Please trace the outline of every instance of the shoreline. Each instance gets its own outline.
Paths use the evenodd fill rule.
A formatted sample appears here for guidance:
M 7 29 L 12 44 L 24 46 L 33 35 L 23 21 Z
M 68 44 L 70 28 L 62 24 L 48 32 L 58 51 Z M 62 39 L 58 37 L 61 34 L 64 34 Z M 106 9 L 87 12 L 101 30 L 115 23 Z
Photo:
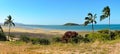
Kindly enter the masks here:
M 52 29 L 54 30 L 50 29 L 38 28 L 30 28 L 24 27 L 26 28 L 22 27 L 16 26 L 18 27 L 11 27 L 11 32 L 22 32 L 35 33 L 47 33 L 45 34 L 51 33 L 49 34 L 54 33 L 58 33 L 63 34 L 67 31 L 73 31 L 75 30 L 62 30 Z M 2 27 L 4 31 L 4 32 L 8 32 L 8 27 L 6 26 L 2 26 Z M 81 30 L 79 31 L 75 31 L 78 32 L 80 33 L 81 32 L 90 32 L 92 31 L 88 31 L 84 30 L 86 31 Z
M 40 29 L 41 28 L 37 29 L 39 28 L 29 29 L 30 28 L 26 29 L 28 28 L 18 27 L 11 27 L 11 34 L 12 34 L 19 37 L 19 36 L 24 35 L 34 37 L 45 37 L 50 38 L 51 37 L 58 36 L 62 37 L 66 31 L 64 30 L 54 30 Z M 80 31 L 78 32 L 77 30 L 76 32 L 80 33 L 78 34 L 80 35 L 84 35 L 90 33 L 90 31 Z M 2 26 L 3 30 L 7 35 L 8 33 L 8 27 L 6 26 Z

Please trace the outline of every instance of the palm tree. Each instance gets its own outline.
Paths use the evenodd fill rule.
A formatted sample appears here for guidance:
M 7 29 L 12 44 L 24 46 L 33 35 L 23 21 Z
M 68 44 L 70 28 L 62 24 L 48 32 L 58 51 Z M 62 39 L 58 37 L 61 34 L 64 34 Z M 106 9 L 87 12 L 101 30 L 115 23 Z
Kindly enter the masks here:
M 3 32 L 3 30 L 0 24 L 0 32 L 4 33 Z
M 109 6 L 105 6 L 107 7 L 104 7 L 103 11 L 102 9 L 103 15 L 100 16 L 100 21 L 104 20 L 105 18 L 109 18 L 109 35 L 110 33 L 110 10 Z
M 5 19 L 4 25 L 7 25 L 9 28 L 8 39 L 9 39 L 11 26 L 15 26 L 15 25 L 12 19 L 11 15 L 7 16 L 7 19 Z
M 0 41 L 6 41 L 7 40 L 2 28 L 0 24 Z
M 94 17 L 92 13 L 88 13 L 88 15 L 89 16 L 85 17 L 86 22 L 85 20 L 84 25 L 86 26 L 91 23 L 92 23 L 92 29 L 94 34 L 94 24 L 93 26 L 94 22 L 96 24 L 97 23 L 95 19 L 96 18 L 97 18 L 96 14 L 94 14 Z

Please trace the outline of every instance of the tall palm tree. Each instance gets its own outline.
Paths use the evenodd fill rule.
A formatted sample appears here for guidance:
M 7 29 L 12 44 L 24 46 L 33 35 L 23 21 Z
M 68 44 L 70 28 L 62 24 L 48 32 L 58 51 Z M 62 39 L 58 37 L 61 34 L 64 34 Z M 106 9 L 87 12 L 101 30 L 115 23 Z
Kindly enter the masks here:
M 104 20 L 105 18 L 109 18 L 109 35 L 110 33 L 110 10 L 109 6 L 108 6 L 104 7 L 105 8 L 101 11 L 104 13 L 100 16 L 100 21 Z
M 96 18 L 97 18 L 96 14 L 93 15 L 92 13 L 88 13 L 88 15 L 89 16 L 85 17 L 86 22 L 85 20 L 84 25 L 86 26 L 91 23 L 92 23 L 92 28 L 94 34 L 94 24 L 93 26 L 94 22 L 96 24 L 97 23 L 95 19 Z
M 9 39 L 11 26 L 15 26 L 15 25 L 12 19 L 11 15 L 7 16 L 7 19 L 5 19 L 4 25 L 7 25 L 9 28 L 8 39 Z

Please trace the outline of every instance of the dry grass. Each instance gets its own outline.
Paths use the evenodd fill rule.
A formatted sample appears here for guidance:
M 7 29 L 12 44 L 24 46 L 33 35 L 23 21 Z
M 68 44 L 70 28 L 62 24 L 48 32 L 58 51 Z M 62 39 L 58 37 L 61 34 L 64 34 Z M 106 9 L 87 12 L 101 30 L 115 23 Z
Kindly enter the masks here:
M 104 43 L 96 41 L 97 42 L 91 43 L 87 43 L 73 44 L 68 43 L 68 44 L 59 43 L 55 43 L 50 45 L 31 45 L 29 42 L 28 44 L 21 42 L 0 42 L 0 54 L 120 54 L 120 41 L 116 41 Z

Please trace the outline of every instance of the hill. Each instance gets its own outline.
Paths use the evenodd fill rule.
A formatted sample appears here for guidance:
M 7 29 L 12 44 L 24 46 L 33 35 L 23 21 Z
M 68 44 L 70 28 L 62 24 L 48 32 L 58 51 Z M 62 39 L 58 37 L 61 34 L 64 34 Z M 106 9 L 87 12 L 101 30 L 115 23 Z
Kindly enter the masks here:
M 64 26 L 79 26 L 79 24 L 75 23 L 68 23 L 64 24 Z

